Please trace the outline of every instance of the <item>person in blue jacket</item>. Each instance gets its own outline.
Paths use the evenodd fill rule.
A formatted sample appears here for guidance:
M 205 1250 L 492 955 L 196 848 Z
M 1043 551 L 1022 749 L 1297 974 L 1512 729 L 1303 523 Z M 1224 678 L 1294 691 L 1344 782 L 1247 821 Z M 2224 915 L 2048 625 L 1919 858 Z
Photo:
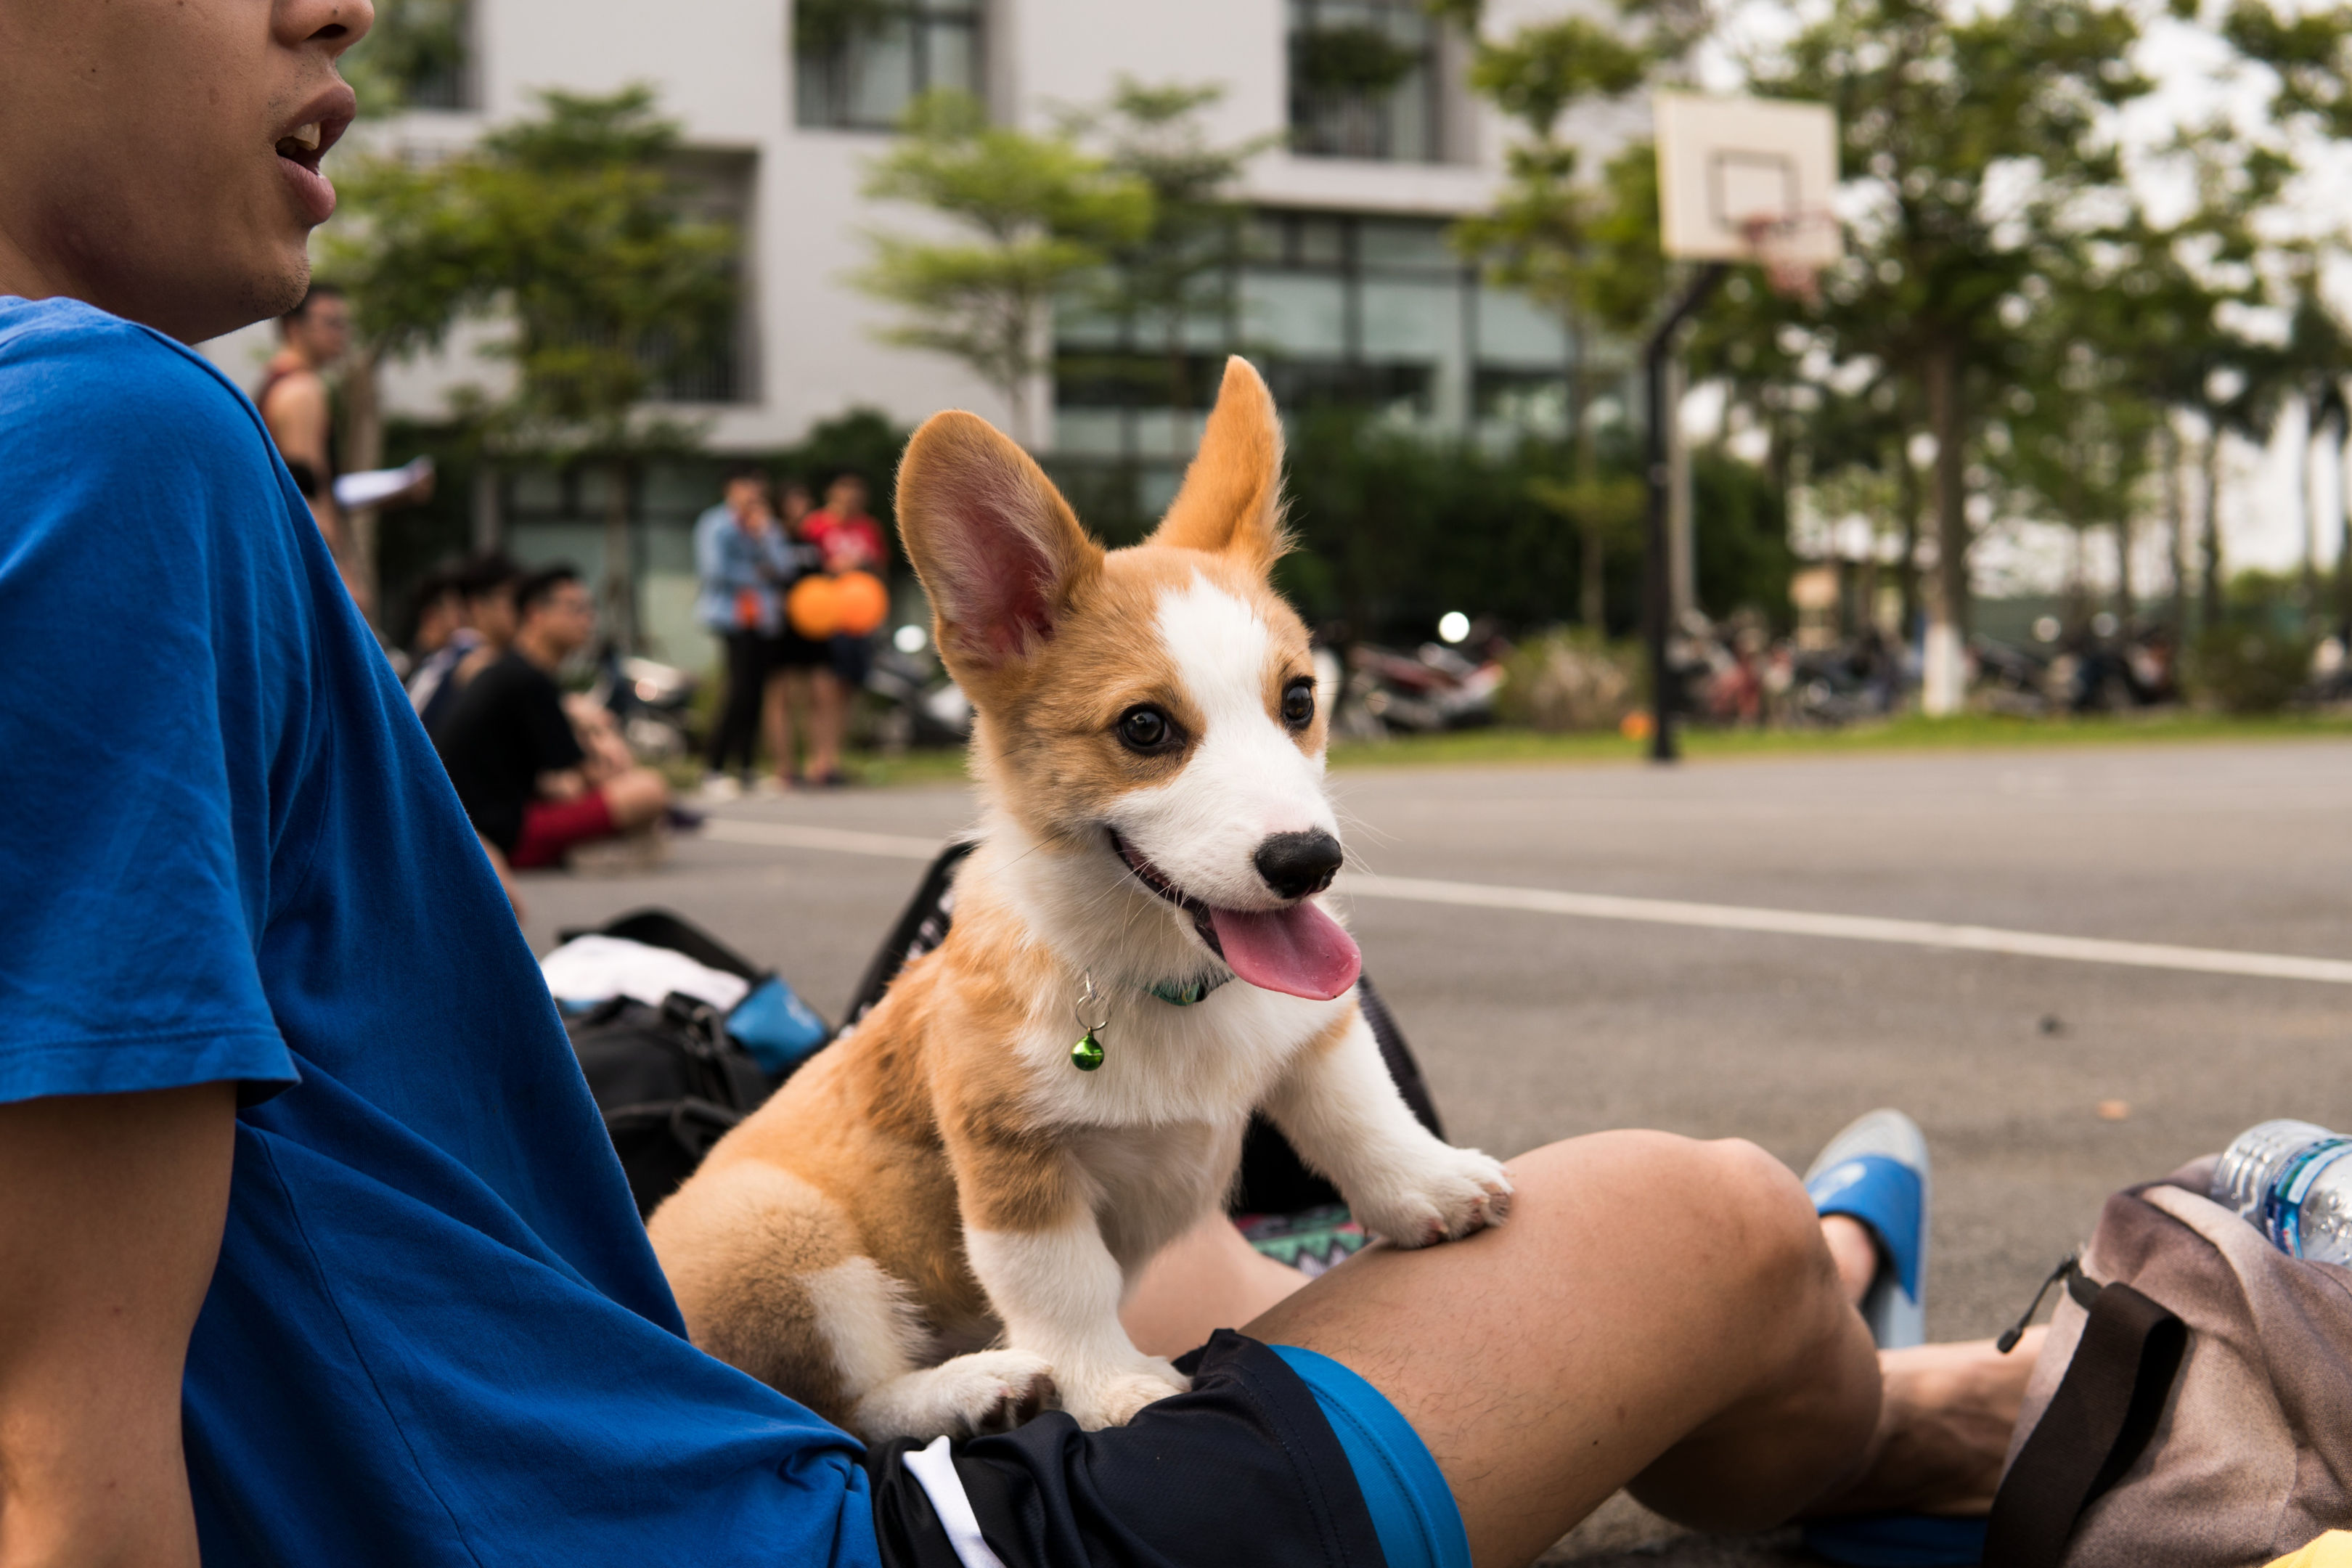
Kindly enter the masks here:
M 756 464 L 741 463 L 730 469 L 721 501 L 702 512 L 693 529 L 693 544 L 698 579 L 696 614 L 702 626 L 719 638 L 725 652 L 725 686 L 709 748 L 704 794 L 708 799 L 725 799 L 740 793 L 740 780 L 752 773 L 772 664 L 771 651 L 783 623 L 782 595 L 795 572 L 792 548 L 773 510 L 770 477 Z

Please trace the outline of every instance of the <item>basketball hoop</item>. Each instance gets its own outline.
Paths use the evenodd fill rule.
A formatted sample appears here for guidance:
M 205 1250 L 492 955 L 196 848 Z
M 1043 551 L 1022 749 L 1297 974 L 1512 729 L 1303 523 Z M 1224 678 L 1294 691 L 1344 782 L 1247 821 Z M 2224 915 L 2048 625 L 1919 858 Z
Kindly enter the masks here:
M 1783 297 L 1798 300 L 1811 310 L 1821 304 L 1821 273 L 1828 259 L 1840 254 L 1843 236 L 1835 215 L 1827 211 L 1814 210 L 1747 219 L 1740 226 L 1754 259 L 1762 267 L 1769 287 Z

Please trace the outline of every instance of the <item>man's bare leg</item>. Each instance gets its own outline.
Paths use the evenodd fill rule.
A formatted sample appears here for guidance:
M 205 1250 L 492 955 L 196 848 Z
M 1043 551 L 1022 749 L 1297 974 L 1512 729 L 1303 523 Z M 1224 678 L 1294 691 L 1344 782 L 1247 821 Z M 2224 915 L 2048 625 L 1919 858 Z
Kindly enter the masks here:
M 1805 1518 L 1904 1510 L 1969 1518 L 1989 1512 L 2001 1473 L 2007 1450 L 2046 1331 L 2036 1326 L 2004 1357 L 1991 1340 L 1925 1345 L 1881 1352 L 1884 1394 L 1880 1419 L 1867 1449 L 1862 1476 L 1851 1487 L 1804 1510 Z
M 1220 1212 L 1169 1245 L 1148 1263 L 1120 1312 L 1121 1321 L 1134 1344 L 1146 1353 L 1171 1359 L 1204 1343 L 1215 1331 L 1252 1321 L 1307 1284 L 1307 1276 L 1257 1251 Z
M 1423 1438 L 1450 1484 L 1480 1563 L 1528 1563 L 1621 1487 L 1668 1516 L 1700 1528 L 1743 1529 L 1778 1523 L 1827 1493 L 1845 1491 L 1862 1469 L 1879 1422 L 1878 1357 L 1850 1300 L 1809 1199 L 1787 1168 L 1745 1142 L 1696 1143 L 1658 1133 L 1619 1131 L 1553 1144 L 1511 1162 L 1517 1191 L 1509 1224 L 1461 1242 L 1408 1253 L 1379 1245 L 1286 1298 L 1245 1327 L 1256 1338 L 1329 1353 L 1381 1389 Z
M 814 783 L 830 779 L 840 771 L 840 752 L 845 729 L 849 693 L 831 669 L 820 668 L 811 672 L 812 709 L 810 722 L 811 736 L 808 777 Z
M 1966 1517 L 1988 1513 L 1999 1483 L 2009 1444 L 2046 1331 L 2036 1327 L 2006 1356 L 1990 1340 L 1923 1345 L 1880 1352 L 1883 1391 L 1879 1422 L 1867 1450 L 1861 1477 L 1851 1488 L 1806 1510 L 1808 1518 L 1899 1510 Z M 1867 1227 L 1846 1215 L 1823 1216 L 1820 1224 L 1849 1300 L 1859 1304 L 1878 1267 L 1877 1247 Z
M 776 670 L 768 677 L 763 692 L 763 726 L 775 775 L 780 783 L 789 784 L 798 773 L 794 747 L 791 687 L 793 683 L 793 670 Z

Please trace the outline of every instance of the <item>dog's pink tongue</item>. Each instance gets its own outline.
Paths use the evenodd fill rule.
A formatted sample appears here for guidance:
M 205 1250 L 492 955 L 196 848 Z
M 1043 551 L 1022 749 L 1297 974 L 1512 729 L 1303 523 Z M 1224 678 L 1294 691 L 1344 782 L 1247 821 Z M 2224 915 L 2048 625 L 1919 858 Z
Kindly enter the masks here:
M 1322 1001 L 1338 997 L 1356 982 L 1360 969 L 1360 952 L 1346 931 L 1312 901 L 1302 901 L 1286 909 L 1270 911 L 1240 911 L 1212 908 L 1209 913 L 1225 962 L 1242 980 L 1261 988 Z

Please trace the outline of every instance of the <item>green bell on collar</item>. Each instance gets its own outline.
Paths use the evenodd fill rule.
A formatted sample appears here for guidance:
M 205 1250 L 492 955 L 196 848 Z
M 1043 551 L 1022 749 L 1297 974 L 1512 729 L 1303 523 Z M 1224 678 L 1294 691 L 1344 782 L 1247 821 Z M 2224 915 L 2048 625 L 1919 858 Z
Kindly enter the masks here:
M 1104 1050 L 1094 1030 L 1089 1028 L 1071 1050 L 1070 1058 L 1074 1067 L 1083 1072 L 1092 1072 L 1101 1066 L 1105 1058 Z

